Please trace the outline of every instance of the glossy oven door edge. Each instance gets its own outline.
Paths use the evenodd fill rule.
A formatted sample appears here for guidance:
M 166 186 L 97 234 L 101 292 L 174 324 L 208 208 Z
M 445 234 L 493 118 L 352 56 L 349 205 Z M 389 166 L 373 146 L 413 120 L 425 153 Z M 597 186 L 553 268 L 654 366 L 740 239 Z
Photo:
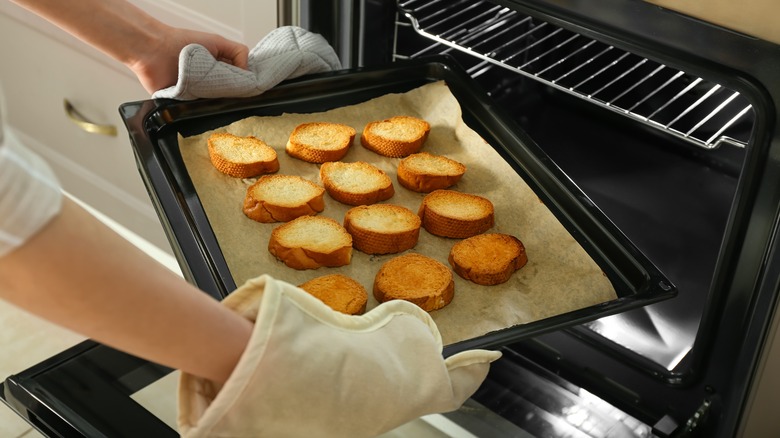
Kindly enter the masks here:
M 6 404 L 45 436 L 80 437 L 107 437 L 128 438 L 142 436 L 167 437 L 178 437 L 177 433 L 130 398 L 131 394 L 169 374 L 171 370 L 91 341 L 85 341 L 20 373 L 9 377 L 2 384 L 2 399 Z

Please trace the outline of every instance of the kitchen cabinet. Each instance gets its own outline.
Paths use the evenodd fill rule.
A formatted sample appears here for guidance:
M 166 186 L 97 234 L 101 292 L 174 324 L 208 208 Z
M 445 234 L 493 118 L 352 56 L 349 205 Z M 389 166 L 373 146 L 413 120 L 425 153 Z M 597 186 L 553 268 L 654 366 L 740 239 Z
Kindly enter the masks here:
M 110 58 L 35 15 L 9 2 L 1 2 L 0 8 L 0 56 L 0 78 L 5 96 L 9 123 L 23 141 L 50 163 L 67 192 L 148 242 L 170 253 L 170 246 L 138 172 L 127 135 L 118 112 L 119 105 L 125 102 L 148 99 L 148 95 L 131 72 L 120 63 Z M 177 26 L 217 33 L 252 46 L 276 26 L 276 2 L 272 0 L 212 2 L 208 1 L 160 1 L 132 0 L 135 4 L 165 22 Z M 66 99 L 80 116 L 95 124 L 117 128 L 115 136 L 87 132 L 72 121 L 65 111 Z
M 172 25 L 216 33 L 231 39 L 242 42 L 251 48 L 271 30 L 277 27 L 277 0 L 226 0 L 217 2 L 212 0 L 165 0 L 161 1 L 139 0 L 130 1 L 161 20 Z

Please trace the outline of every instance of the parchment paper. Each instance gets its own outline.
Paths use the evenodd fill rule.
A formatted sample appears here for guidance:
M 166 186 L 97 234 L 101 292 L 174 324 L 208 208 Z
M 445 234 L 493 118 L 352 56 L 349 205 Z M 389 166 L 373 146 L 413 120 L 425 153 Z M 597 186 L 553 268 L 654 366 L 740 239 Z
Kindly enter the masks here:
M 179 140 L 181 154 L 236 284 L 265 273 L 296 285 L 321 275 L 341 273 L 359 281 L 369 293 L 368 310 L 378 304 L 371 294 L 374 276 L 382 264 L 397 255 L 370 256 L 353 249 L 352 263 L 346 267 L 299 271 L 289 268 L 269 253 L 267 247 L 271 231 L 280 224 L 262 224 L 249 219 L 241 212 L 246 189 L 255 179 L 236 179 L 220 173 L 209 162 L 206 139 L 214 132 L 228 132 L 241 136 L 254 135 L 277 150 L 281 174 L 295 174 L 319 183 L 319 166 L 292 158 L 285 153 L 285 145 L 290 133 L 298 124 L 317 121 L 339 122 L 353 126 L 358 134 L 343 162 L 366 161 L 378 166 L 390 176 L 395 186 L 395 196 L 384 203 L 400 204 L 416 212 L 424 195 L 404 189 L 396 180 L 396 167 L 400 159 L 383 157 L 362 147 L 359 138 L 365 123 L 398 115 L 410 115 L 426 119 L 431 125 L 431 131 L 423 151 L 447 156 L 466 165 L 467 171 L 459 183 L 451 189 L 486 197 L 494 203 L 496 223 L 490 231 L 514 235 L 524 243 L 530 261 L 506 283 L 495 286 L 476 285 L 453 274 L 455 281 L 455 296 L 449 306 L 431 313 L 441 332 L 445 345 L 480 336 L 488 332 L 534 321 L 614 299 L 616 295 L 613 287 L 601 270 L 511 167 L 477 134 L 462 121 L 460 106 L 444 82 L 435 82 L 402 94 L 388 94 L 369 101 L 320 113 L 283 115 L 270 117 L 250 117 L 221 128 Z M 457 240 L 434 236 L 422 229 L 417 246 L 411 250 L 435 258 L 446 265 L 450 248 Z M 344 214 L 351 206 L 340 204 L 325 194 L 326 209 L 320 214 L 343 223 Z

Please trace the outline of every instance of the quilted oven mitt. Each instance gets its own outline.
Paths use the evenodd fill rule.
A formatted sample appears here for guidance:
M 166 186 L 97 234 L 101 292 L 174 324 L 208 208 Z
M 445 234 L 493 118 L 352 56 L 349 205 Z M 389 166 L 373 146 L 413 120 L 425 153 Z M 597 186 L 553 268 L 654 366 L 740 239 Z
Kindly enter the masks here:
M 249 281 L 226 298 L 222 303 L 256 323 L 247 348 L 229 379 L 221 388 L 206 380 L 182 373 L 179 385 L 179 431 L 183 437 L 370 437 L 386 432 L 423 415 L 455 410 L 476 391 L 486 376 L 491 362 L 499 358 L 502 353 L 483 350 L 464 351 L 444 360 L 440 335 L 432 319 L 425 311 L 406 301 L 393 301 L 382 304 L 363 315 L 351 316 L 334 311 L 320 301 L 299 288 L 265 275 Z
M 191 44 L 183 48 L 179 56 L 179 75 L 176 85 L 154 92 L 152 98 L 168 98 L 182 100 L 191 100 L 199 98 L 248 97 L 261 94 L 284 80 L 298 77 L 309 74 L 341 69 L 340 61 L 332 48 L 322 36 L 294 26 L 285 26 L 273 30 L 267 35 L 248 53 L 248 70 L 242 69 L 214 58 L 205 47 L 197 44 Z

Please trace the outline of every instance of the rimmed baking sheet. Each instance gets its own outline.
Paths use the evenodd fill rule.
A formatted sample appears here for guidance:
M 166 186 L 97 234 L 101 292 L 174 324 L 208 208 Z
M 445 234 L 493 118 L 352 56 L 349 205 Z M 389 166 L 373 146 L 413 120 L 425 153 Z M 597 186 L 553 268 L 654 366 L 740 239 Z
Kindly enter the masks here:
M 300 175 L 318 182 L 318 166 L 288 157 L 283 151 L 288 135 L 299 122 L 328 121 L 350 124 L 360 133 L 365 123 L 400 114 L 416 115 L 430 121 L 432 129 L 424 150 L 462 161 L 469 170 L 453 189 L 486 197 L 496 205 L 496 225 L 491 231 L 513 234 L 525 243 L 530 262 L 502 286 L 481 286 L 456 277 L 456 295 L 451 305 L 431 313 L 451 351 L 478 346 L 495 346 L 544 331 L 556 329 L 671 297 L 675 289 L 586 198 L 545 155 L 474 86 L 447 58 L 425 62 L 409 63 L 386 69 L 341 72 L 286 84 L 258 98 L 240 100 L 181 102 L 162 101 L 127 104 L 123 109 L 139 161 L 139 167 L 171 238 L 194 282 L 206 289 L 217 288 L 222 296 L 247 279 L 265 273 L 297 285 L 316 276 L 339 272 L 359 280 L 370 291 L 377 268 L 395 255 L 371 256 L 355 251 L 350 266 L 303 271 L 289 269 L 267 252 L 268 235 L 277 224 L 260 224 L 245 217 L 240 209 L 247 185 L 253 181 L 237 179 L 218 173 L 207 159 L 206 138 L 214 131 L 225 131 L 240 135 L 256 135 L 278 151 L 282 173 Z M 385 203 L 401 204 L 416 212 L 423 195 L 400 187 L 394 175 L 398 160 L 382 157 L 361 147 L 357 139 L 343 161 L 368 161 L 382 168 L 393 179 L 397 194 Z M 434 236 L 422 230 L 419 243 L 412 251 L 428 255 L 447 264 L 447 254 L 454 240 Z M 326 197 L 325 215 L 341 222 L 348 207 Z M 372 296 L 368 308 L 377 305 Z

